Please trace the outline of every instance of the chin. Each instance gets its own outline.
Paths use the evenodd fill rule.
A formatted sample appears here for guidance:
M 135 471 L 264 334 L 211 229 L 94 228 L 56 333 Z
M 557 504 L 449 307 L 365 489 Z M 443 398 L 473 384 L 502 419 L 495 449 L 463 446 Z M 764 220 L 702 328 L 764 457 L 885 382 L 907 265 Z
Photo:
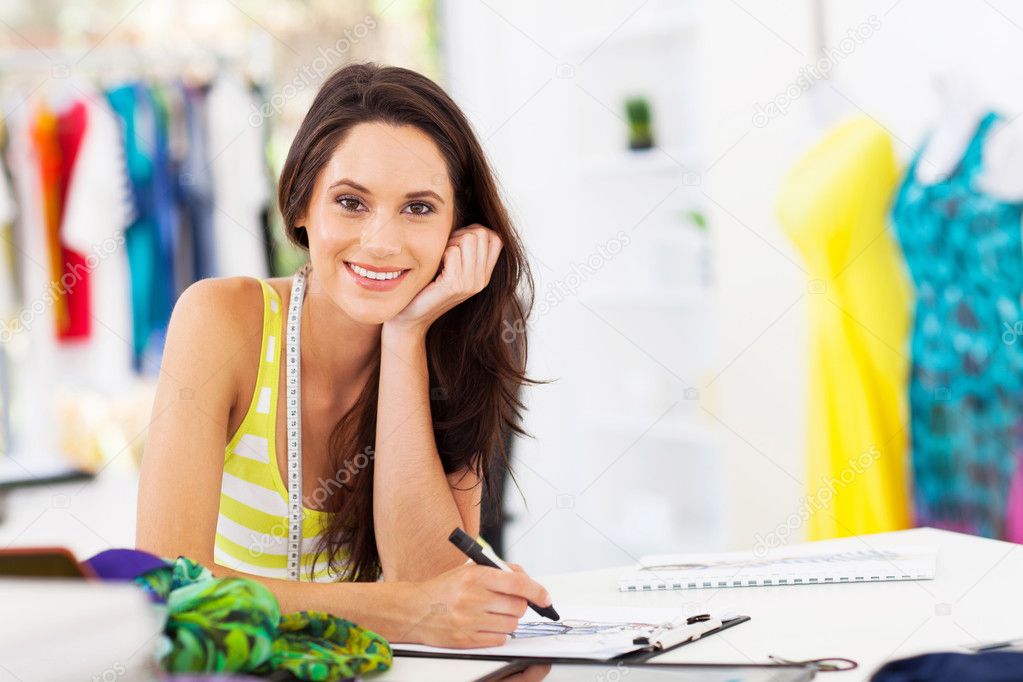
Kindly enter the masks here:
M 347 306 L 346 311 L 351 319 L 361 324 L 370 325 L 380 325 L 392 319 L 399 314 L 405 305 L 389 305 L 381 303 L 374 304 Z

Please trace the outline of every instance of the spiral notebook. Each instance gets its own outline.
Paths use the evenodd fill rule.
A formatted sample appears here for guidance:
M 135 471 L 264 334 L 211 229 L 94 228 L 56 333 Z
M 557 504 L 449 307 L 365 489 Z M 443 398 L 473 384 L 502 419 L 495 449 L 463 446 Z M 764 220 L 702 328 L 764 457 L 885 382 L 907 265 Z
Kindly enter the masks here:
M 659 555 L 643 557 L 635 568 L 620 577 L 619 591 L 706 589 L 715 588 L 840 583 L 934 579 L 936 566 L 936 548 L 913 546 L 845 551 L 827 551 L 811 546 L 796 548 L 786 548 L 761 552 L 739 552 L 712 554 Z

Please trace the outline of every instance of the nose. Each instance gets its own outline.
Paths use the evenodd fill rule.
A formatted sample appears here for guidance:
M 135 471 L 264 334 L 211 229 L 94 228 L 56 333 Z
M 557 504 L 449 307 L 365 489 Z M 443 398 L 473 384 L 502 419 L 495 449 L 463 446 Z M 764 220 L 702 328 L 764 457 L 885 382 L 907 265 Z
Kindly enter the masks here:
M 369 221 L 361 235 L 360 244 L 364 251 L 376 258 L 384 259 L 400 253 L 402 249 L 401 238 L 401 225 L 391 217 L 381 217 L 380 219 Z

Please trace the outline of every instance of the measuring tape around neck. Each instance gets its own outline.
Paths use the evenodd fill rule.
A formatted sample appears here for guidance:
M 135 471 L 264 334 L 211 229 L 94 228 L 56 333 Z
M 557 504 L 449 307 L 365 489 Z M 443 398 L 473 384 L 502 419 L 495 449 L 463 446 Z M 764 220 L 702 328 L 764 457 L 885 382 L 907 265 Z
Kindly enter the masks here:
M 307 263 L 294 273 L 286 329 L 286 401 L 288 444 L 287 475 L 289 522 L 287 549 L 287 577 L 292 580 L 300 580 L 303 509 L 301 452 L 301 392 L 300 345 L 301 312 L 305 291 L 307 274 L 312 267 Z

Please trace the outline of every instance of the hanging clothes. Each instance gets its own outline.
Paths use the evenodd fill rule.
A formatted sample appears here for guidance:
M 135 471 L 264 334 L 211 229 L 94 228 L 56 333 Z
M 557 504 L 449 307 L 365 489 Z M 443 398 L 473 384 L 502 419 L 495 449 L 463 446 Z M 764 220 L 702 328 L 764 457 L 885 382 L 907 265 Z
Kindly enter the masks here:
M 18 262 L 16 273 L 20 293 L 22 314 L 11 331 L 20 343 L 11 345 L 18 347 L 19 355 L 13 357 L 11 382 L 12 404 L 12 449 L 27 453 L 57 453 L 57 417 L 50 393 L 59 376 L 52 360 L 57 348 L 57 320 L 49 306 L 54 305 L 51 275 L 50 246 L 44 209 L 40 154 L 34 139 L 36 104 L 19 98 L 4 102 L 5 120 L 8 126 L 9 140 L 6 156 L 11 175 L 17 209 L 13 230 L 13 242 Z
M 884 130 L 869 119 L 858 118 L 839 125 L 797 163 L 785 180 L 777 203 L 780 223 L 804 258 L 809 278 L 808 478 L 806 483 L 808 534 L 810 540 L 902 529 L 909 525 L 909 496 L 907 487 L 905 382 L 909 365 L 905 345 L 909 326 L 910 294 L 896 246 L 888 231 L 886 216 L 897 178 L 891 140 Z
M 0 326 L 0 343 L 6 342 L 12 331 L 11 325 L 18 313 L 18 301 L 20 297 L 17 287 L 15 271 L 15 253 L 13 224 L 16 217 L 15 203 L 6 164 L 0 163 Z M 4 120 L 0 117 L 0 157 L 6 157 L 8 134 Z
M 216 254 L 214 242 L 214 190 L 206 125 L 208 118 L 206 110 L 206 86 L 183 86 L 185 123 L 188 135 L 188 145 L 180 167 L 179 181 L 183 207 L 191 238 L 194 280 L 217 276 Z
M 133 336 L 136 369 L 153 371 L 159 365 L 159 356 L 173 304 L 173 237 L 168 234 L 173 228 L 173 215 L 168 206 L 173 203 L 173 195 L 166 167 L 166 139 L 160 112 L 142 83 L 129 83 L 109 91 L 107 97 L 111 107 L 123 121 L 125 157 L 132 188 L 135 220 L 125 234 L 131 277 Z
M 253 125 L 252 116 L 259 104 L 243 81 L 231 71 L 218 75 L 207 96 L 207 131 L 215 193 L 214 236 L 218 276 L 244 275 L 261 278 L 269 276 L 262 211 L 269 198 L 269 183 L 265 153 L 265 143 L 262 125 Z
M 46 259 L 49 275 L 49 295 L 52 299 L 53 313 L 56 320 L 56 329 L 58 336 L 65 336 L 70 325 L 66 294 L 59 285 L 63 271 L 62 252 L 60 238 L 60 190 L 61 152 L 57 135 L 57 117 L 45 102 L 39 101 L 34 117 L 31 130 L 42 193 L 42 204 L 43 226 L 46 242 Z
M 83 254 L 69 247 L 60 229 L 61 280 L 61 290 L 67 302 L 67 326 L 59 331 L 59 339 L 64 342 L 87 338 L 91 332 L 90 297 L 90 273 Z M 75 164 L 87 123 L 85 103 L 77 101 L 57 115 L 56 133 L 60 152 L 59 185 L 58 190 L 61 221 L 63 221 L 64 208 L 71 175 Z
M 175 301 L 186 288 L 196 280 L 194 268 L 194 241 L 184 193 L 182 169 L 189 147 L 185 97 L 180 82 L 176 80 L 172 82 L 158 83 L 154 90 L 163 104 L 167 117 L 167 165 L 173 201 L 174 234 L 172 260 L 174 264 L 172 297 Z
M 61 228 L 62 239 L 67 247 L 85 255 L 85 263 L 88 267 L 90 315 L 97 321 L 88 337 L 71 347 L 65 345 L 61 354 L 67 370 L 91 388 L 107 392 L 121 389 L 130 384 L 133 376 L 133 357 L 130 280 L 124 232 L 133 221 L 132 195 L 125 165 L 120 122 L 101 94 L 83 84 L 77 87 L 86 95 L 78 103 L 84 111 L 85 125 L 75 163 L 68 178 Z
M 1005 537 L 1010 483 L 1018 470 L 1016 429 L 1023 416 L 1023 334 L 1020 295 L 1023 290 L 1023 255 L 1020 230 L 1022 204 L 1004 201 L 981 192 L 978 181 L 984 165 L 983 146 L 999 116 L 990 112 L 980 120 L 962 158 L 947 177 L 932 183 L 921 183 L 916 174 L 923 148 L 914 156 L 893 207 L 893 218 L 918 294 L 912 341 L 913 364 L 910 391 L 912 422 L 912 458 L 917 523 L 992 537 Z

